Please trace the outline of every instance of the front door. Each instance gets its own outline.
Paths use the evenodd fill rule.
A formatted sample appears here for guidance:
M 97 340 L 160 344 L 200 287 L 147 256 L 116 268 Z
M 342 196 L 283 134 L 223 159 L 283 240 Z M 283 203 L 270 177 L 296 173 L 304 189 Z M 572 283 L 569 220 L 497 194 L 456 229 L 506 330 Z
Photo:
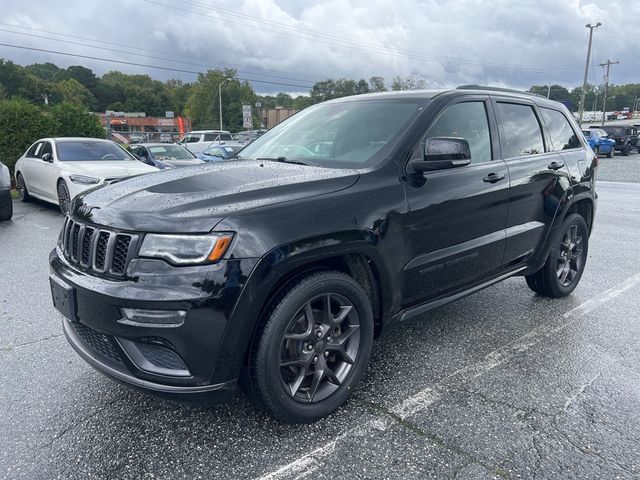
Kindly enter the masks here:
M 424 142 L 431 137 L 461 137 L 468 141 L 471 151 L 471 164 L 467 166 L 425 173 L 424 177 L 410 178 L 405 187 L 409 208 L 405 221 L 406 262 L 403 279 L 404 305 L 409 306 L 473 283 L 498 271 L 502 265 L 504 249 L 509 181 L 505 163 L 495 155 L 497 133 L 488 97 L 478 96 L 464 99 L 446 107 L 428 130 L 411 157 L 423 154 Z

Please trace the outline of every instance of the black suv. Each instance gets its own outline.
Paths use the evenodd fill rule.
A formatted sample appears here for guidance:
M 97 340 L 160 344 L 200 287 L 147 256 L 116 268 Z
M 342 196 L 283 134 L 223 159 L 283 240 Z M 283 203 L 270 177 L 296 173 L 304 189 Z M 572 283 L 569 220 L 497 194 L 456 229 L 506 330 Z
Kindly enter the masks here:
M 636 149 L 640 154 L 640 143 L 638 137 L 638 131 L 635 126 L 625 125 L 607 125 L 603 126 L 593 126 L 589 128 L 597 128 L 605 130 L 609 134 L 609 138 L 615 140 L 615 150 L 621 152 L 624 156 L 628 156 L 632 149 Z
M 563 297 L 574 290 L 583 272 L 596 205 L 595 172 L 598 161 L 565 106 L 538 96 L 496 89 L 466 88 L 443 92 L 395 92 L 342 98 L 309 107 L 256 139 L 233 160 L 144 175 L 90 191 L 76 197 L 55 249 L 50 254 L 52 292 L 55 305 L 64 315 L 63 328 L 71 345 L 85 360 L 99 370 L 126 383 L 165 393 L 215 392 L 218 400 L 232 396 L 239 381 L 260 407 L 285 422 L 310 422 L 327 415 L 347 400 L 366 369 L 374 339 L 390 322 L 401 322 L 514 275 L 524 276 L 529 287 L 542 296 Z

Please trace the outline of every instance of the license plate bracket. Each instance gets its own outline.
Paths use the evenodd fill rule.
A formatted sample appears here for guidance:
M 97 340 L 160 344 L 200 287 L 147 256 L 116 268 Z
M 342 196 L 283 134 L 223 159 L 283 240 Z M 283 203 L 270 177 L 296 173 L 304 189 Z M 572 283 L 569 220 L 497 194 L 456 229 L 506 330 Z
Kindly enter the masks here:
M 77 322 L 75 290 L 55 275 L 49 276 L 53 303 L 56 309 L 72 322 Z

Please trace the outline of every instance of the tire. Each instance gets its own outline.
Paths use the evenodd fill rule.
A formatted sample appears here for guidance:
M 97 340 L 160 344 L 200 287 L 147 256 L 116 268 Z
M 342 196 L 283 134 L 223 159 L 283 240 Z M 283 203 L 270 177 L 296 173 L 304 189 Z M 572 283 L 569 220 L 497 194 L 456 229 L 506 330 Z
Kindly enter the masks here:
M 16 187 L 19 194 L 19 197 L 22 202 L 28 202 L 32 199 L 28 191 L 26 184 L 22 175 L 19 171 L 16 175 Z
M 67 185 L 64 180 L 60 180 L 57 185 L 57 190 L 58 202 L 60 210 L 63 215 L 67 215 L 69 213 L 70 201 L 71 201 L 70 196 Z
M 606 154 L 607 158 L 613 158 L 615 154 L 615 149 L 612 147 L 610 151 Z
M 243 384 L 249 395 L 258 406 L 279 420 L 289 423 L 307 423 L 316 421 L 330 414 L 346 402 L 365 371 L 369 360 L 373 342 L 374 324 L 370 300 L 357 282 L 348 275 L 334 271 L 320 271 L 309 275 L 290 285 L 274 299 L 255 338 L 251 349 L 249 366 Z
M 623 148 L 622 153 L 622 155 L 625 156 L 629 156 L 629 155 L 631 148 L 629 144 L 628 144 Z
M 543 267 L 537 272 L 525 277 L 528 286 L 535 292 L 542 296 L 556 298 L 566 297 L 577 287 L 583 273 L 588 253 L 588 243 L 589 237 L 588 228 L 584 219 L 580 214 L 569 214 L 564 221 L 559 233 L 552 243 L 549 255 Z
M 11 196 L 9 196 L 9 200 L 7 205 L 3 207 L 0 208 L 0 221 L 4 221 L 9 220 L 12 218 L 13 210 L 13 202 Z

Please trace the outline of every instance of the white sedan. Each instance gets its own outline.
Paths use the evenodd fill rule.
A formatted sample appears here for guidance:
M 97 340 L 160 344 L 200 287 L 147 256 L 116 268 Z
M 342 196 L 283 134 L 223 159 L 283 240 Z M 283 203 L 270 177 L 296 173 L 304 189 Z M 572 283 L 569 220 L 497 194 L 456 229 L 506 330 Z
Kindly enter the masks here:
M 34 143 L 18 160 L 15 166 L 16 186 L 22 201 L 28 201 L 32 196 L 59 205 L 63 214 L 68 213 L 71 199 L 79 193 L 95 186 L 131 176 L 159 171 L 156 167 L 144 164 L 113 141 L 101 139 L 61 137 L 41 139 Z

